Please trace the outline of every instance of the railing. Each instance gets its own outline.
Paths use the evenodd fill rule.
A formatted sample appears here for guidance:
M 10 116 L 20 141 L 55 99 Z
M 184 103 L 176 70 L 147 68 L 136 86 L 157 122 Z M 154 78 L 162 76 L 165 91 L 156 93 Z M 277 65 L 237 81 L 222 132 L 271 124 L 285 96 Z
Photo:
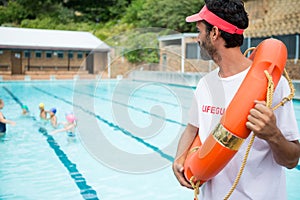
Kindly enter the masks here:
M 10 70 L 10 66 L 8 65 L 0 65 L 0 71 L 9 71 Z
M 55 71 L 64 70 L 77 71 L 82 67 L 80 66 L 68 66 L 70 67 L 66 66 L 44 66 L 32 65 L 28 66 L 26 65 L 25 67 L 27 71 L 44 71 L 42 70 L 49 71 Z

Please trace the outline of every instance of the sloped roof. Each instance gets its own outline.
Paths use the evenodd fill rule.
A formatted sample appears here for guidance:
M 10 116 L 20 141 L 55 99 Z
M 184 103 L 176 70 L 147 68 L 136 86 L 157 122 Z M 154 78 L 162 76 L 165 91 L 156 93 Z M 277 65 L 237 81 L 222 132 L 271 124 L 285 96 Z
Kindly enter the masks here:
M 33 49 L 41 49 L 64 50 L 83 50 L 90 51 L 92 50 L 97 51 L 101 51 L 105 52 L 110 51 L 110 47 L 92 34 L 88 32 L 75 31 L 53 30 L 38 29 L 20 28 L 4 27 L 0 27 L 0 48 L 10 48 Z

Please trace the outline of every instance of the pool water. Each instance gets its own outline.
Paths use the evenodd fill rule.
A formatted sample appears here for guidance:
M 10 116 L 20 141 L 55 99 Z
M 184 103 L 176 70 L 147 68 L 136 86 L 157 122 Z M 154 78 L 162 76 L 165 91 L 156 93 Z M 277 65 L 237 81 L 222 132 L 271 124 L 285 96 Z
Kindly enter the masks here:
M 193 192 L 180 186 L 172 172 L 171 164 L 175 154 L 178 139 L 184 128 L 187 121 L 187 113 L 191 100 L 193 88 L 189 87 L 146 82 L 133 82 L 124 80 L 116 81 L 44 81 L 6 82 L 0 83 L 1 98 L 5 101 L 5 106 L 2 111 L 7 118 L 17 122 L 16 126 L 7 126 L 7 135 L 0 139 L 0 150 L 1 154 L 0 165 L 0 199 L 93 199 L 101 199 L 105 200 L 118 199 L 126 200 L 141 199 L 149 200 L 156 199 L 193 199 Z M 57 117 L 59 122 L 65 121 L 65 114 L 73 111 L 78 119 L 77 135 L 75 141 L 70 141 L 64 132 L 51 135 L 53 129 L 50 124 L 39 119 L 38 103 L 44 102 L 47 111 L 54 106 L 57 110 Z M 300 194 L 298 190 L 300 183 L 300 169 L 287 170 L 287 187 L 289 200 L 300 199 Z M 27 105 L 30 110 L 30 116 L 21 116 L 21 105 Z M 298 122 L 300 126 L 300 101 L 295 101 L 295 110 Z

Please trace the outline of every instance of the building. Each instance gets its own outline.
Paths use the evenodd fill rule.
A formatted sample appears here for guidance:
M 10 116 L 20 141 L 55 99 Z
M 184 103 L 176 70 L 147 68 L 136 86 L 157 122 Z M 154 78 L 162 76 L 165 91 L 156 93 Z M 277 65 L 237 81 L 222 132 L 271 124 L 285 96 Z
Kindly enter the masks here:
M 181 34 L 178 34 L 162 36 L 158 38 L 159 42 L 160 56 L 160 61 L 161 71 L 165 71 L 188 72 L 207 72 L 211 70 L 216 67 L 212 61 L 205 61 L 200 58 L 200 49 L 198 44 L 196 40 L 198 33 L 185 33 Z
M 73 31 L 51 30 L 3 27 L 0 27 L 0 75 L 25 75 L 29 76 L 38 75 L 64 75 L 68 74 L 72 75 L 79 74 L 97 74 L 102 72 L 108 68 L 110 47 L 92 34 L 88 32 Z
M 288 49 L 288 58 L 286 67 L 290 75 L 294 79 L 300 79 L 300 64 L 299 60 L 300 56 L 299 54 L 300 44 L 299 40 L 300 30 L 300 1 L 296 0 L 245 0 L 245 7 L 249 15 L 249 26 L 244 33 L 245 39 L 242 47 L 241 48 L 242 52 L 251 47 L 255 47 L 263 40 L 270 37 L 278 39 L 285 43 Z M 200 57 L 199 53 L 200 49 L 195 41 L 198 33 L 184 33 L 173 35 L 163 36 L 159 38 L 160 48 L 160 65 L 166 67 L 162 67 L 162 70 L 170 69 L 174 69 L 174 71 L 189 72 L 208 72 L 216 67 L 213 63 L 202 61 L 198 58 Z

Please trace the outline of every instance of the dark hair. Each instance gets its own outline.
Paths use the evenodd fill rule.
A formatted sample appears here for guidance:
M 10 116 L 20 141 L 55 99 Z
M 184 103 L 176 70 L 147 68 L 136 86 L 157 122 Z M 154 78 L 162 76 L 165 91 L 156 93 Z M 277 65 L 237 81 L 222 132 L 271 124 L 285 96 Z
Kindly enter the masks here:
M 230 23 L 242 29 L 246 29 L 248 26 L 249 21 L 247 12 L 245 10 L 243 1 L 239 0 L 206 0 L 205 2 L 208 9 L 216 15 Z M 226 48 L 241 46 L 243 43 L 244 37 L 242 33 L 242 35 L 236 34 L 231 34 L 221 30 L 221 36 L 225 41 L 226 42 L 225 47 L 228 47 Z M 207 25 L 206 26 L 207 31 L 211 31 L 213 26 L 207 22 L 205 21 L 203 22 Z

